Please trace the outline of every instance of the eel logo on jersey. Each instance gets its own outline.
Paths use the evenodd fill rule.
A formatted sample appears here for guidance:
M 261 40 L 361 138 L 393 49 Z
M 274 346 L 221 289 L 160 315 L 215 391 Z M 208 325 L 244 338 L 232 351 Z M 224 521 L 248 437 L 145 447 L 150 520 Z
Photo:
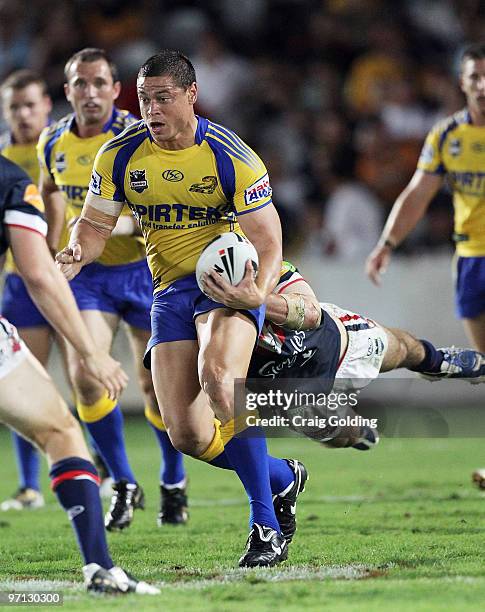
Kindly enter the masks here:
M 162 174 L 162 178 L 170 182 L 177 182 L 181 181 L 184 177 L 183 173 L 181 171 L 172 169 L 167 169 L 169 170 L 165 170 Z
M 91 176 L 91 180 L 89 186 L 89 190 L 94 194 L 100 196 L 101 194 L 101 186 L 102 178 L 99 173 L 95 170 L 94 169 Z
M 449 152 L 451 156 L 456 157 L 460 155 L 461 154 L 462 144 L 460 139 L 454 139 L 450 140 L 449 148 Z
M 212 194 L 215 190 L 217 186 L 218 182 L 216 176 L 205 176 L 200 183 L 195 183 L 190 186 L 189 191 L 198 193 L 207 194 Z
M 65 158 L 65 153 L 61 152 L 57 152 L 55 156 L 55 165 L 57 172 L 61 173 L 66 169 L 67 165 Z
M 259 179 L 245 190 L 244 195 L 245 201 L 245 205 L 248 206 L 271 196 L 272 192 L 272 189 L 270 185 L 269 178 L 267 173 Z
M 130 176 L 130 188 L 138 193 L 142 193 L 146 189 L 148 188 L 148 182 L 146 179 L 146 172 L 143 168 L 143 170 L 134 170 L 129 172 Z

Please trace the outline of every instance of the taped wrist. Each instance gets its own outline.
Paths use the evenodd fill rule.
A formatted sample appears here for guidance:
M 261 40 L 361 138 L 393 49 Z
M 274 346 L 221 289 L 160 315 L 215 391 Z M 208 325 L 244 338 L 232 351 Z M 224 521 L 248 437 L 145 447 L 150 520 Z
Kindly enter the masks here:
M 284 295 L 286 294 L 280 294 L 282 298 L 286 301 L 288 309 L 287 316 L 282 325 L 298 331 L 302 329 L 305 321 L 305 301 L 304 296 L 296 294 Z

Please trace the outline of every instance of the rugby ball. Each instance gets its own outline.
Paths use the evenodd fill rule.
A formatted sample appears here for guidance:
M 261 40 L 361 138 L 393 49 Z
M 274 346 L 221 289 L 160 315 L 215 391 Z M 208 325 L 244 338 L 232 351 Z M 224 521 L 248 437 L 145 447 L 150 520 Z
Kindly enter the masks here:
M 254 246 L 244 237 L 234 232 L 227 232 L 218 236 L 208 243 L 201 253 L 196 266 L 196 277 L 199 288 L 203 291 L 201 280 L 202 275 L 209 270 L 214 270 L 232 285 L 236 285 L 243 279 L 245 272 L 245 267 L 247 260 L 251 260 L 256 275 L 259 261 L 257 252 Z

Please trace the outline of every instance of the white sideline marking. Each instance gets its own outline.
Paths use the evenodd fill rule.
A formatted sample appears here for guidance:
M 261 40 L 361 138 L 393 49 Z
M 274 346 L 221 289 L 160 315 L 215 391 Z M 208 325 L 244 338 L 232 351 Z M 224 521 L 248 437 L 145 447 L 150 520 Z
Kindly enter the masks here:
M 326 579 L 336 579 L 357 580 L 362 578 L 375 568 L 367 566 L 357 564 L 353 565 L 331 566 L 317 568 L 308 566 L 294 566 L 286 568 L 224 569 L 218 578 L 191 578 L 174 582 L 150 582 L 163 589 L 199 589 L 232 583 L 243 582 L 254 577 L 259 582 L 264 582 L 268 583 L 290 581 L 318 581 Z M 47 591 L 66 590 L 78 592 L 83 591 L 84 587 L 82 582 L 78 582 L 62 580 L 17 580 L 12 579 L 0 581 L 0 590 L 41 591 Z M 184 568 L 188 571 L 201 571 L 194 568 Z
M 183 580 L 175 582 L 150 581 L 150 583 L 164 590 L 195 590 L 243 582 L 253 582 L 264 583 L 304 581 L 339 580 L 357 580 L 365 578 L 374 570 L 379 571 L 377 567 L 356 564 L 352 565 L 329 566 L 317 568 L 308 566 L 296 566 L 284 568 L 237 569 L 221 570 L 220 577 Z M 65 600 L 72 600 L 79 599 L 79 595 L 84 593 L 83 583 L 63 580 L 5 580 L 0 582 L 0 590 L 5 591 L 13 590 L 17 591 L 64 591 Z M 483 584 L 483 577 L 457 575 L 432 578 L 425 577 L 417 578 L 413 582 L 422 583 L 434 583 L 442 581 L 448 583 Z M 409 579 L 404 580 L 396 577 L 389 580 L 394 583 L 409 583 Z M 187 572 L 193 570 L 196 575 L 198 569 L 186 567 Z M 390 569 L 395 564 L 391 564 L 385 569 Z

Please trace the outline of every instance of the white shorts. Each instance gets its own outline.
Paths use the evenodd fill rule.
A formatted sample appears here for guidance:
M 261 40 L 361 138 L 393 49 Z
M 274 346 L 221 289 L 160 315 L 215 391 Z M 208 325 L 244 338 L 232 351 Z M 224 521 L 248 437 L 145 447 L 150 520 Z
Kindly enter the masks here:
M 24 343 L 18 335 L 17 329 L 6 319 L 0 316 L 0 379 L 2 379 L 19 366 L 22 361 L 26 358 L 28 351 Z
M 374 321 L 363 316 L 343 309 L 333 304 L 321 303 L 322 308 L 327 312 L 340 320 L 348 332 L 348 346 L 336 373 L 333 391 L 344 391 L 363 388 L 375 379 L 379 374 L 382 363 L 388 347 L 388 338 L 385 330 Z

